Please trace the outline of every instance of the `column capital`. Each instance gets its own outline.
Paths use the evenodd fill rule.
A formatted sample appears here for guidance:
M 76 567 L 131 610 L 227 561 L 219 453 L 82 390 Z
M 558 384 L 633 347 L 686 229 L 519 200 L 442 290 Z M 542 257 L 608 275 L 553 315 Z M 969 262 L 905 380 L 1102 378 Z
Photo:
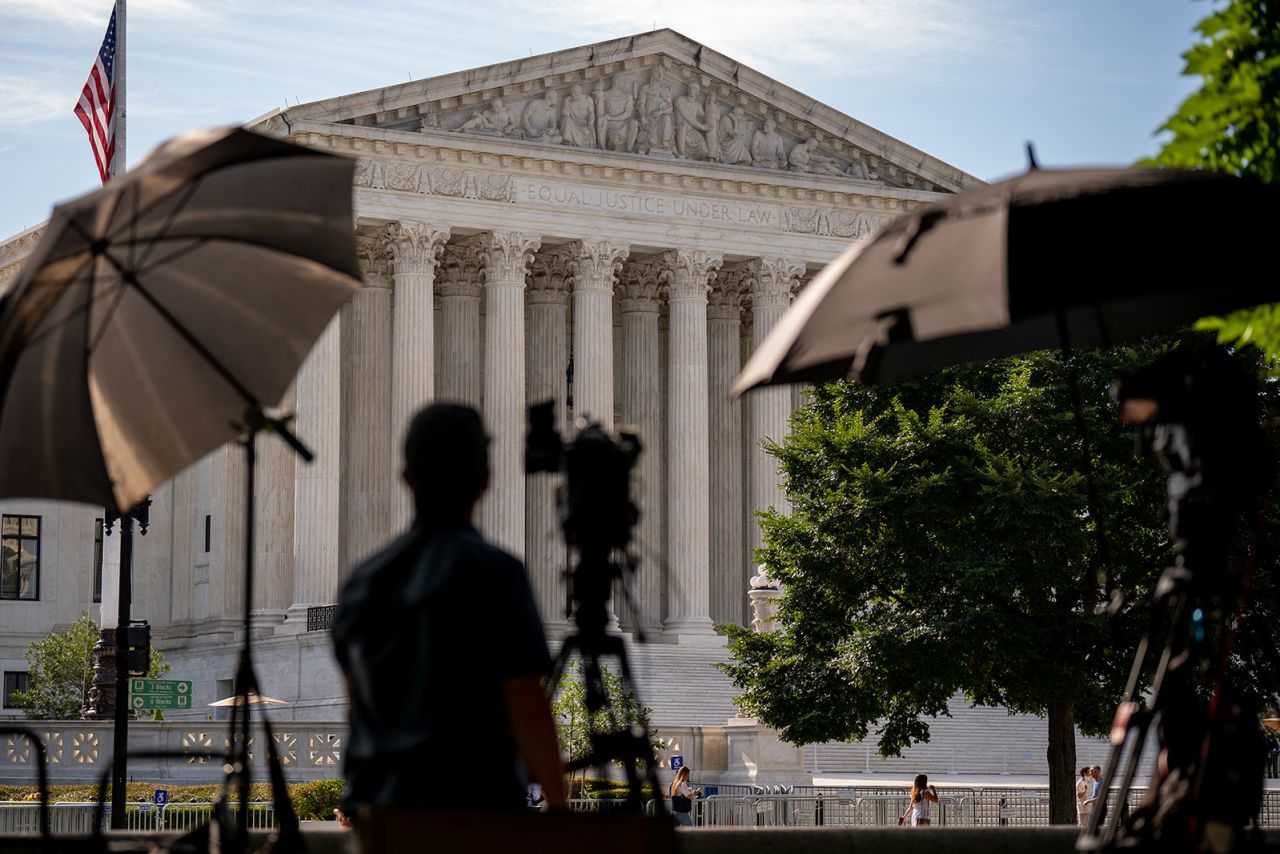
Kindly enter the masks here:
M 659 296 L 661 291 L 669 282 L 671 275 L 670 269 L 661 263 L 651 261 L 640 263 L 631 263 L 626 266 L 619 280 L 617 291 L 619 298 L 621 312 L 625 314 L 634 312 L 657 313 L 660 307 Z
M 541 236 L 522 232 L 495 231 L 486 233 L 479 243 L 484 264 L 485 284 L 518 284 L 523 286 L 535 253 L 541 245 Z
M 357 255 L 365 287 L 383 289 L 391 289 L 393 256 L 391 227 L 386 226 L 359 233 L 356 238 Z
M 708 307 L 707 311 L 709 320 L 731 321 L 738 322 L 740 318 L 741 306 L 739 297 L 738 276 L 728 275 L 718 275 L 709 294 Z
M 664 263 L 671 269 L 669 288 L 669 301 L 706 301 L 711 279 L 722 265 L 723 259 L 721 255 L 700 250 L 671 250 L 663 254 Z
M 435 293 L 445 297 L 464 296 L 478 299 L 481 294 L 484 264 L 481 245 L 476 235 L 458 240 L 450 240 L 444 247 L 440 273 L 435 284 Z
M 434 226 L 425 222 L 413 220 L 403 220 L 390 227 L 395 275 L 433 275 L 443 254 L 444 248 L 450 236 L 450 227 Z
M 553 250 L 539 253 L 535 256 L 526 293 L 526 304 L 545 304 L 566 305 L 573 273 L 571 260 L 564 246 Z
M 805 263 L 799 260 L 776 257 L 760 257 L 745 262 L 746 282 L 752 294 L 753 306 L 761 308 L 772 307 L 784 307 L 788 305 L 796 284 L 805 273 Z
M 573 288 L 575 292 L 590 291 L 612 293 L 615 282 L 629 253 L 629 244 L 605 239 L 577 240 L 568 244 L 573 272 Z

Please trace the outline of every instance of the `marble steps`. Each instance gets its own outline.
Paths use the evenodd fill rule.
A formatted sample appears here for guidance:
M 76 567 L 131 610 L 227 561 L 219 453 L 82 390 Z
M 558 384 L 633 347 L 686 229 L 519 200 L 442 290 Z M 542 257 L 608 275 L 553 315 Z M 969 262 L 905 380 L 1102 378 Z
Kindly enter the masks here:
M 935 773 L 1044 774 L 1047 748 L 1047 725 L 1044 719 L 1022 714 L 1011 715 L 1001 708 L 973 707 L 958 694 L 950 705 L 951 717 L 942 716 L 929 721 L 932 741 L 908 748 L 900 758 L 885 759 L 877 755 L 874 731 L 867 741 L 851 744 L 835 742 L 805 748 L 805 767 L 829 773 L 926 772 Z M 711 664 L 729 659 L 727 650 L 707 646 L 694 648 L 653 644 L 631 647 L 631 662 L 645 703 L 653 710 L 653 725 L 722 725 L 737 712 L 731 700 L 737 693 L 727 677 Z M 1106 741 L 1077 735 L 1077 763 L 1102 763 L 1106 756 Z

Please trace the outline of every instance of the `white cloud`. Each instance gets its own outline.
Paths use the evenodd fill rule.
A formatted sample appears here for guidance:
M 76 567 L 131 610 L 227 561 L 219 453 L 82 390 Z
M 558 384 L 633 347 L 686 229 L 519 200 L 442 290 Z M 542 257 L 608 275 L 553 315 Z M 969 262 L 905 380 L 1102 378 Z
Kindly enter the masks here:
M 4 74 L 0 74 L 0 125 L 36 123 L 60 116 L 71 116 L 74 105 L 74 98 L 78 92 L 69 96 L 65 88 L 45 79 Z
M 108 0 L 0 0 L 0 15 L 10 15 L 37 20 L 53 21 L 78 27 L 105 27 L 110 14 L 111 4 Z M 192 0 L 130 0 L 128 11 L 129 15 L 177 17 L 195 14 L 201 10 Z
M 599 0 L 587 7 L 576 0 L 509 0 L 515 11 L 540 29 L 574 30 L 591 39 L 670 28 L 766 72 L 799 67 L 808 75 L 841 76 L 867 69 L 919 64 L 941 54 L 970 53 L 989 41 L 994 31 L 989 17 L 1000 14 L 998 9 L 959 0 L 800 0 L 734 0 L 710 2 L 694 0 L 656 0 L 642 5 L 631 0 Z

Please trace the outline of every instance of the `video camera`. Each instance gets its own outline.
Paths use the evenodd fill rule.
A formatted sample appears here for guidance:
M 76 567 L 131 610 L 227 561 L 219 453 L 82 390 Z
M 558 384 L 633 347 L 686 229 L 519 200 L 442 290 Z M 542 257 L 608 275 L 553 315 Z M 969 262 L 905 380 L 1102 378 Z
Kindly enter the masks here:
M 566 444 L 556 428 L 554 402 L 549 401 L 529 407 L 529 429 L 526 448 L 526 473 L 563 472 L 567 475 L 561 503 L 562 523 L 566 544 L 584 549 L 610 551 L 628 547 L 639 511 L 631 499 L 630 477 L 641 450 L 640 440 L 634 432 L 619 431 L 616 439 L 595 423 L 580 427 L 578 435 Z

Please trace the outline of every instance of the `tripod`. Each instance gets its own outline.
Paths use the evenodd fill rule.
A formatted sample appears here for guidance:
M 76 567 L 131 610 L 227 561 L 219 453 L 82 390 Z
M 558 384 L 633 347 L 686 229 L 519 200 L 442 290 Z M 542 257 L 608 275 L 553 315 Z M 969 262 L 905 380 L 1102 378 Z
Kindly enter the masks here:
M 595 423 L 585 427 L 569 444 L 562 443 L 554 425 L 552 403 L 531 407 L 526 466 L 528 472 L 565 470 L 566 476 L 563 527 L 566 543 L 578 549 L 578 562 L 569 574 L 572 614 L 576 631 L 566 637 L 559 653 L 550 685 L 554 691 L 574 654 L 581 656 L 588 720 L 593 722 L 602 711 L 610 719 L 611 731 L 591 731 L 589 755 L 569 764 L 570 771 L 621 761 L 629 786 L 624 809 L 638 814 L 643 810 L 645 784 L 659 793 L 655 756 L 646 726 L 627 721 L 630 715 L 610 698 L 605 679 L 605 661 L 615 661 L 625 698 L 637 697 L 623 638 L 608 633 L 610 595 L 616 585 L 630 601 L 629 579 L 635 560 L 614 558 L 626 554 L 638 512 L 630 497 L 630 473 L 641 450 L 637 437 L 624 433 L 618 442 Z M 657 815 L 665 815 L 665 801 L 655 796 Z
M 635 698 L 636 692 L 623 638 L 606 633 L 608 618 L 607 602 L 613 582 L 622 576 L 619 566 L 609 559 L 608 549 L 584 548 L 573 574 L 574 619 L 577 631 L 565 638 L 555 664 L 551 685 L 558 685 L 570 660 L 576 654 L 581 657 L 589 722 L 601 711 L 611 712 L 612 732 L 591 732 L 591 750 L 588 755 L 567 765 L 570 772 L 621 760 L 629 787 L 624 810 L 639 813 L 643 810 L 645 783 L 655 794 L 660 791 L 656 771 L 656 759 L 646 726 L 627 723 L 626 709 L 610 708 L 611 700 L 605 681 L 603 661 L 615 660 L 625 696 Z M 665 815 L 664 800 L 655 796 L 657 815 Z
M 1176 562 L 1161 575 L 1155 591 L 1150 625 L 1138 648 L 1113 726 L 1108 760 L 1099 792 L 1107 793 L 1118 776 L 1117 808 L 1109 811 L 1105 797 L 1099 798 L 1077 848 L 1092 851 L 1139 847 L 1181 850 L 1225 851 L 1238 846 L 1248 825 L 1255 824 L 1262 791 L 1261 747 L 1256 712 L 1234 687 L 1228 671 L 1240 614 L 1249 596 L 1265 491 L 1273 476 L 1274 462 L 1257 423 L 1255 383 L 1224 352 L 1214 347 L 1198 352 L 1175 352 L 1118 384 L 1123 418 L 1139 425 L 1142 447 L 1159 458 L 1166 467 L 1171 531 L 1177 550 Z M 1149 736 L 1155 734 L 1159 749 L 1156 780 L 1140 808 L 1127 816 L 1127 801 Z M 1253 540 L 1243 570 L 1236 567 L 1231 557 L 1240 523 L 1250 507 L 1258 507 Z M 1140 675 L 1155 661 L 1155 672 L 1146 703 L 1139 698 Z M 1153 644 L 1164 615 L 1169 615 L 1167 639 L 1158 651 Z

